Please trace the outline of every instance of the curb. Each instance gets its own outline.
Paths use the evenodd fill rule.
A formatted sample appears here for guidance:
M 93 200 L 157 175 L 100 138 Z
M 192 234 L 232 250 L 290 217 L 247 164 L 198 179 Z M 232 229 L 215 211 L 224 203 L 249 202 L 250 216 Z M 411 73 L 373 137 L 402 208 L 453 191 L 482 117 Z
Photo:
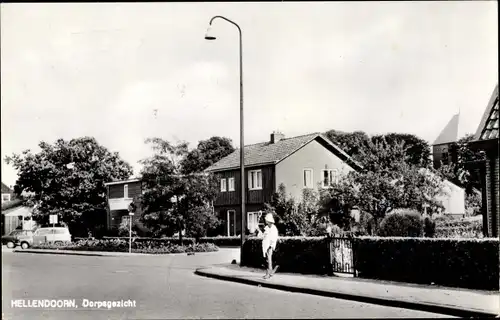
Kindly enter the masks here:
M 187 253 L 171 253 L 157 254 L 141 253 L 115 252 L 103 252 L 99 251 L 93 252 L 86 251 L 54 250 L 45 250 L 29 249 L 23 250 L 15 249 L 11 252 L 16 253 L 23 253 L 44 254 L 67 255 L 91 256 L 112 257 L 121 257 L 144 256 L 154 256 L 158 257 L 173 256 L 183 255 L 188 256 L 192 256 Z M 212 254 L 220 251 L 215 251 L 213 252 L 196 252 L 192 255 L 208 254 Z
M 499 316 L 496 314 L 480 310 L 466 309 L 454 306 L 448 306 L 429 303 L 391 300 L 390 299 L 371 296 L 364 296 L 353 294 L 337 292 L 294 286 L 272 283 L 262 280 L 255 280 L 242 278 L 238 276 L 229 276 L 203 271 L 210 268 L 198 268 L 195 272 L 196 275 L 228 281 L 251 285 L 257 285 L 262 287 L 291 292 L 301 293 L 355 301 L 379 305 L 423 311 L 448 315 L 459 317 L 483 317 L 494 318 Z
M 48 251 L 28 250 L 14 250 L 11 252 L 18 253 L 25 253 L 46 254 L 67 255 L 93 256 L 111 256 L 115 257 L 120 255 L 107 254 L 95 253 L 80 252 L 54 251 Z

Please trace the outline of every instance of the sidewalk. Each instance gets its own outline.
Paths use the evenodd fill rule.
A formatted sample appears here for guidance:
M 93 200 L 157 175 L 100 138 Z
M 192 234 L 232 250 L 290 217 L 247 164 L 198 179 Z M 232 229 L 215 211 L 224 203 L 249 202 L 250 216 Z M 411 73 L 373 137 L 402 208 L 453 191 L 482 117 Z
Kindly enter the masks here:
M 215 266 L 197 269 L 196 274 L 208 277 L 288 291 L 319 295 L 382 305 L 426 311 L 462 317 L 480 316 L 485 317 L 494 317 L 500 315 L 500 292 L 484 291 L 401 283 L 354 278 L 320 276 L 278 273 L 268 280 L 263 280 L 264 270 L 242 267 L 235 265 L 227 265 L 225 266 Z

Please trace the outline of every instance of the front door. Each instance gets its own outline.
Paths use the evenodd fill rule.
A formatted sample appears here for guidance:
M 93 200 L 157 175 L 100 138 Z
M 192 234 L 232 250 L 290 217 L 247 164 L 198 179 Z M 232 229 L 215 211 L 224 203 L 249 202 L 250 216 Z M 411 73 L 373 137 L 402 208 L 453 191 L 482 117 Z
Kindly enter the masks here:
M 227 213 L 227 235 L 230 236 L 235 236 L 236 234 L 236 215 L 235 210 L 228 210 Z

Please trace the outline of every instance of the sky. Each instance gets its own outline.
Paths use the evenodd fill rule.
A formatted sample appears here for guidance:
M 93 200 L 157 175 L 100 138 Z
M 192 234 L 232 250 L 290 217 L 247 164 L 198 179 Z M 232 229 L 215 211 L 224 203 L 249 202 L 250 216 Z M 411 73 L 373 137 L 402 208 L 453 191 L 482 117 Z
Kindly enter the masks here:
M 362 130 L 370 134 L 393 132 L 413 133 L 432 143 L 453 115 L 460 111 L 460 132 L 474 133 L 498 79 L 498 22 L 496 1 L 404 2 L 338 2 L 130 3 L 1 3 L 1 133 L 2 181 L 8 185 L 16 184 L 17 172 L 4 161 L 5 156 L 28 149 L 37 152 L 40 140 L 52 143 L 61 138 L 67 140 L 84 136 L 94 136 L 101 145 L 120 154 L 139 173 L 138 161 L 149 156 L 152 150 L 143 141 L 149 137 L 160 137 L 173 142 L 181 140 L 189 142 L 193 149 L 200 140 L 216 136 L 232 138 L 235 147 L 239 147 L 239 58 L 238 31 L 234 26 L 220 19 L 214 21 L 212 31 L 218 40 L 206 41 L 204 37 L 210 18 L 215 15 L 222 15 L 238 23 L 242 29 L 244 94 L 245 144 L 267 141 L 272 131 L 279 130 L 288 137 L 333 129 L 344 131 Z

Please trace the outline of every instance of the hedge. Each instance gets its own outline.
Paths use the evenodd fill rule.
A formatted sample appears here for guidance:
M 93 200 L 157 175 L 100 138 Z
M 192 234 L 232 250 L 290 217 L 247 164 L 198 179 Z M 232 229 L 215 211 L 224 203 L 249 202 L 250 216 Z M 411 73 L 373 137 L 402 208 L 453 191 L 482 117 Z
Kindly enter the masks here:
M 203 237 L 198 240 L 197 243 L 212 243 L 218 246 L 219 247 L 239 247 L 241 244 L 241 237 L 237 236 L 232 236 L 234 237 Z
M 471 239 L 435 238 L 361 237 L 355 239 L 353 244 L 354 250 L 355 267 L 360 277 L 365 278 L 406 282 L 424 284 L 432 284 L 473 289 L 492 290 L 499 290 L 499 239 Z
M 44 243 L 32 247 L 36 249 L 56 249 L 63 250 L 86 251 L 122 252 L 129 252 L 129 243 L 123 239 L 108 239 L 104 240 L 80 240 L 76 242 L 56 243 Z M 132 243 L 132 252 L 137 253 L 147 253 L 158 254 L 175 253 L 198 252 L 209 252 L 218 251 L 218 247 L 210 243 L 186 245 L 182 246 L 168 242 L 154 241 L 141 241 Z
M 331 268 L 329 252 L 329 239 L 325 237 L 279 237 L 275 252 L 273 255 L 273 262 L 280 266 L 280 272 L 288 272 L 308 274 L 318 274 L 322 275 L 331 273 Z M 242 251 L 242 259 L 241 264 L 244 266 L 258 268 L 264 268 L 266 261 L 263 256 L 262 247 L 262 239 L 256 238 L 249 238 L 244 244 Z
M 154 242 L 163 243 L 179 244 L 179 238 L 177 237 L 152 238 L 143 237 L 132 237 L 132 241 L 137 243 L 142 242 L 146 242 L 150 241 Z M 195 244 L 195 238 L 183 237 L 182 240 L 182 245 L 191 245 Z M 123 240 L 127 242 L 129 241 L 129 237 L 103 237 L 104 240 Z

